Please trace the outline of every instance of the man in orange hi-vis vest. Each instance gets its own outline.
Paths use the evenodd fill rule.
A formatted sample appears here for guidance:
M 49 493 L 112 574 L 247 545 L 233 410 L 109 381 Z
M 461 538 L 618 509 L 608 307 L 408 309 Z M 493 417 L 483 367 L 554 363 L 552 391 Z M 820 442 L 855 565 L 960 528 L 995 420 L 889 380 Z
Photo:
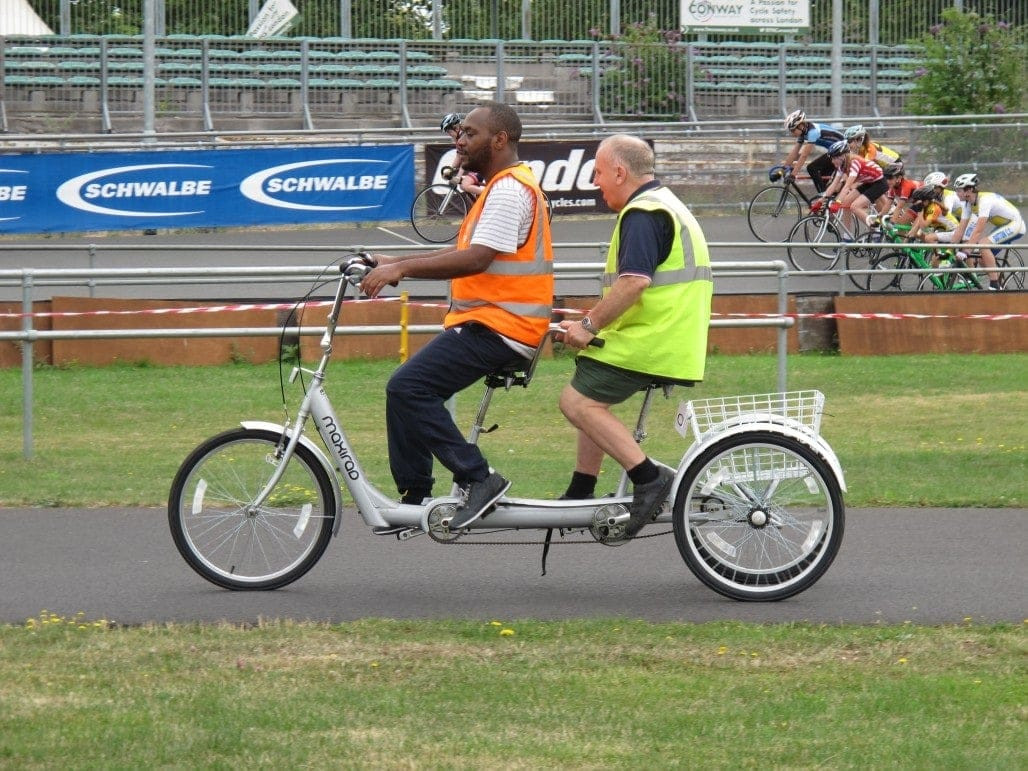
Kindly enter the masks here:
M 378 266 L 363 279 L 361 290 L 373 298 L 386 286 L 407 278 L 451 279 L 451 305 L 441 333 L 396 370 L 386 386 L 387 433 L 391 473 L 404 503 L 419 503 L 433 495 L 433 457 L 449 470 L 464 494 L 449 527 L 456 531 L 484 515 L 509 487 L 511 482 L 490 468 L 478 446 L 467 441 L 444 404 L 450 397 L 502 367 L 524 365 L 548 331 L 553 299 L 552 243 L 544 196 L 532 171 L 517 158 L 522 127 L 517 113 L 507 105 L 489 102 L 466 115 L 456 144 L 460 166 L 481 176 L 486 185 L 462 224 L 455 246 L 403 256 L 374 255 Z M 397 528 L 378 528 L 384 534 Z

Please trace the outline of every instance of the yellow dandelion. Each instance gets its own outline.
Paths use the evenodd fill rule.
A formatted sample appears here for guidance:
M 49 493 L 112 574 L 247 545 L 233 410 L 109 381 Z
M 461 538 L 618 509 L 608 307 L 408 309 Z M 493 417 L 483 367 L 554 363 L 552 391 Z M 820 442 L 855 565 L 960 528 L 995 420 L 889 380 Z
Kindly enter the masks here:
M 516 632 L 512 629 L 508 628 L 504 628 L 498 633 L 502 636 L 513 636 Z
M 902 657 L 898 659 L 897 663 L 900 664 L 906 664 L 908 663 L 908 659 L 906 657 Z
M 721 645 L 717 650 L 717 655 L 722 656 L 726 654 L 728 649 L 727 650 L 727 646 Z
M 502 626 L 502 622 L 495 620 L 491 621 L 490 620 L 490 625 L 495 627 L 500 626 Z

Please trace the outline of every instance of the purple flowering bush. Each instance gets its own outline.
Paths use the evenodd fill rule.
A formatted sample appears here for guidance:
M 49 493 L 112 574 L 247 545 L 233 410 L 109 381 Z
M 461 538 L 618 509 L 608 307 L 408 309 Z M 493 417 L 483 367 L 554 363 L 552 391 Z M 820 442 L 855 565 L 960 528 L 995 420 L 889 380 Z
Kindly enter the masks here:
M 961 12 L 953 7 L 942 12 L 942 23 L 932 26 L 916 44 L 923 49 L 923 65 L 914 73 L 915 85 L 907 104 L 907 112 L 926 115 L 947 115 L 1020 112 L 1027 104 L 1028 53 L 1023 29 L 1014 28 L 1002 21 L 996 22 L 991 15 L 983 17 L 974 12 Z

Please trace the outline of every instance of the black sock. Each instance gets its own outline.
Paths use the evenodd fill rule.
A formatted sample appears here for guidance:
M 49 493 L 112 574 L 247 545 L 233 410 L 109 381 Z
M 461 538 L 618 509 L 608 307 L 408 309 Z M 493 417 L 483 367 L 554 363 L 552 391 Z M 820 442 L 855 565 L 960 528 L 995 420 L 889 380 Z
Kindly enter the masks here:
M 648 457 L 642 462 L 628 471 L 628 475 L 634 486 L 646 484 L 657 479 L 659 471 L 657 467 Z
M 572 476 L 572 480 L 562 498 L 574 500 L 582 499 L 593 498 L 595 494 L 595 488 L 598 480 L 597 476 L 575 471 Z

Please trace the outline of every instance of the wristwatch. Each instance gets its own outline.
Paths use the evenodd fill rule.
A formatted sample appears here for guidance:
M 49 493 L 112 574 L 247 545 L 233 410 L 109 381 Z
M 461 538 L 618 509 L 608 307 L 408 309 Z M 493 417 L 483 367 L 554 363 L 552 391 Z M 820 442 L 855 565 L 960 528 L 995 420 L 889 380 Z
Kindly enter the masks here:
M 585 316 L 581 319 L 580 323 L 583 329 L 593 335 L 597 335 L 599 330 L 595 327 L 588 316 Z

